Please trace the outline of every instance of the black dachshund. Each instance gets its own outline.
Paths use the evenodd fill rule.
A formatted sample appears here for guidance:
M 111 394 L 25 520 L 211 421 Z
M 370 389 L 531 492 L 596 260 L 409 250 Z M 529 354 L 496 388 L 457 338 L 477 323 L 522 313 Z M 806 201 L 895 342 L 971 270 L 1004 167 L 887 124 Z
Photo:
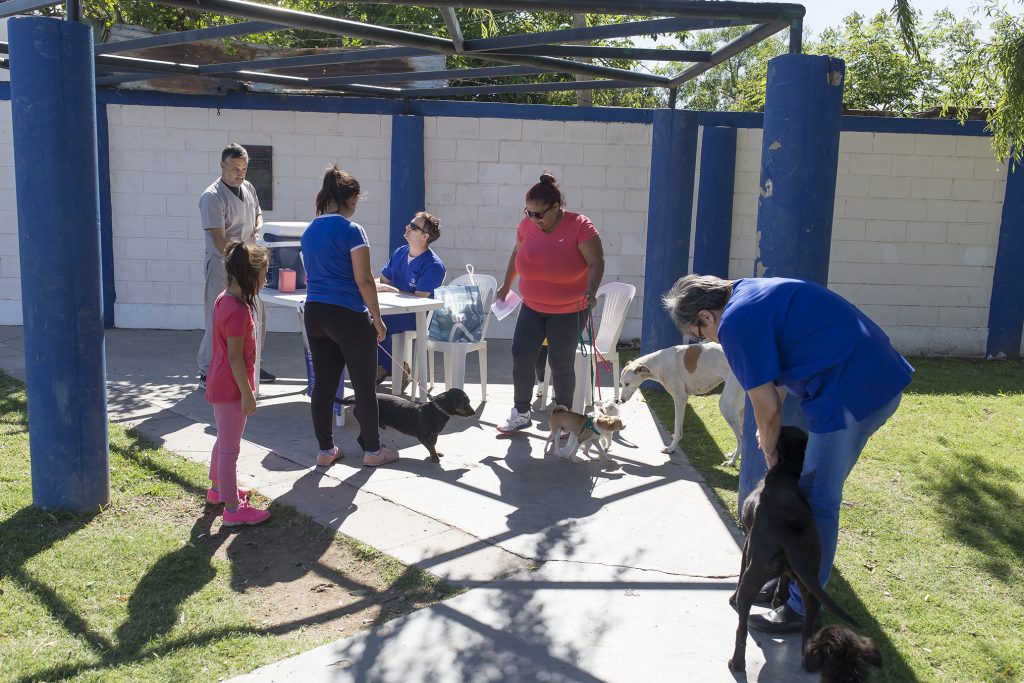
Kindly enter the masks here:
M 405 434 L 416 437 L 429 450 L 431 461 L 438 462 L 443 455 L 435 450 L 438 434 L 443 430 L 452 415 L 470 417 L 475 415 L 475 411 L 471 404 L 468 396 L 462 389 L 452 388 L 434 397 L 428 403 L 417 403 L 404 397 L 381 393 L 377 393 L 380 428 L 391 427 Z M 355 402 L 354 397 L 345 397 L 340 403 L 351 404 Z M 361 435 L 358 440 L 363 447 Z
M 743 524 L 747 531 L 738 586 L 729 603 L 740 613 L 734 653 L 729 665 L 733 671 L 744 671 L 748 618 L 752 604 L 760 588 L 770 579 L 780 577 L 780 591 L 787 591 L 790 578 L 796 580 L 801 589 L 806 611 L 803 629 L 803 645 L 810 640 L 821 603 L 852 624 L 857 623 L 825 593 L 818 580 L 821 557 L 820 540 L 809 504 L 798 487 L 808 438 L 806 433 L 796 427 L 782 427 L 778 441 L 778 462 L 745 500 L 742 513 Z

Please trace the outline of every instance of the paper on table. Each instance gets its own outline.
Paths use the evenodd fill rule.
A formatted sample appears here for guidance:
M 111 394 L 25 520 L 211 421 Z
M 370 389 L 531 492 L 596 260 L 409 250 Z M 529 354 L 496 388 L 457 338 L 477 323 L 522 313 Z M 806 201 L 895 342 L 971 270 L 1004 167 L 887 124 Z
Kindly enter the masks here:
M 520 296 L 515 291 L 510 290 L 504 301 L 496 299 L 492 305 L 491 309 L 495 316 L 499 321 L 511 314 L 518 307 L 522 300 Z

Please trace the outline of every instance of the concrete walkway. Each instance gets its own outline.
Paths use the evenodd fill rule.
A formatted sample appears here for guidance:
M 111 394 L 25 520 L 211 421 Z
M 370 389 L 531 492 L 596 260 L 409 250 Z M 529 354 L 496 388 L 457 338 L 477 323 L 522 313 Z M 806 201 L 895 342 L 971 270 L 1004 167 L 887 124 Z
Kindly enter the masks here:
M 383 441 L 402 451 L 399 463 L 379 469 L 361 468 L 353 419 L 335 432 L 345 457 L 328 470 L 313 468 L 316 450 L 305 396 L 305 371 L 298 334 L 270 334 L 263 365 L 281 378 L 265 388 L 256 416 L 248 423 L 239 464 L 239 483 L 293 507 L 317 521 L 470 590 L 457 597 L 235 679 L 239 681 L 367 682 L 558 681 L 814 681 L 799 667 L 799 637 L 771 638 L 755 633 L 748 643 L 746 677 L 728 671 L 737 618 L 726 601 L 735 586 L 742 537 L 710 500 L 711 493 L 684 456 L 661 454 L 666 438 L 639 397 L 623 407 L 624 433 L 611 449 L 615 462 L 574 464 L 544 452 L 545 419 L 525 433 L 498 440 L 494 428 L 511 409 L 510 342 L 491 341 L 488 398 L 475 419 L 453 418 L 438 443 L 443 463 L 433 464 L 415 439 L 387 430 Z M 110 419 L 135 426 L 147 437 L 188 458 L 207 464 L 213 440 L 212 410 L 195 386 L 194 358 L 199 332 L 112 330 L 106 340 Z M 0 328 L 0 369 L 23 379 L 24 359 L 20 328 Z M 473 357 L 466 388 L 475 404 L 480 398 Z

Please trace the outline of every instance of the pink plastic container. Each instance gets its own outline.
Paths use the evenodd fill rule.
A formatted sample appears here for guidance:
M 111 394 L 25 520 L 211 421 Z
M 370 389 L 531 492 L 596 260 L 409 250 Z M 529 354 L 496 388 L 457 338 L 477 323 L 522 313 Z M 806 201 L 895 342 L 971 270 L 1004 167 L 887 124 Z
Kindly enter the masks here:
M 278 291 L 282 293 L 291 293 L 295 292 L 296 286 L 296 270 L 285 268 L 281 268 L 278 272 Z

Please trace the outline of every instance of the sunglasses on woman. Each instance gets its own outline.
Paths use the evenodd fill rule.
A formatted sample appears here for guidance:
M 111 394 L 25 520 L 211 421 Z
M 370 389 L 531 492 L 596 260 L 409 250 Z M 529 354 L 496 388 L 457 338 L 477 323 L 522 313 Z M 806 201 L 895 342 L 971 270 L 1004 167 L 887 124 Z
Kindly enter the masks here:
M 535 220 L 539 220 L 548 212 L 553 208 L 554 204 L 553 204 L 548 207 L 542 211 L 538 212 L 532 211 L 528 209 L 524 208 L 524 213 L 527 217 Z

